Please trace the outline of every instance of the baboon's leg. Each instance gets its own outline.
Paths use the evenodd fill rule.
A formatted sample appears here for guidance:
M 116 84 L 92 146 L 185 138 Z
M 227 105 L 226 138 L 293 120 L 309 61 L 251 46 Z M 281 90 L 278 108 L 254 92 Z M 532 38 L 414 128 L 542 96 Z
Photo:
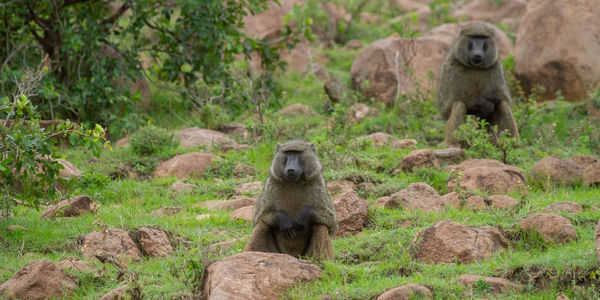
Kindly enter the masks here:
M 506 130 L 508 130 L 515 139 L 519 142 L 519 134 L 516 122 L 513 115 L 510 107 L 506 101 L 501 101 L 497 106 L 494 114 L 493 121 L 492 125 L 497 125 L 499 132 Z
M 244 250 L 244 252 L 250 251 L 265 252 L 271 252 L 278 253 L 280 252 L 277 247 L 273 233 L 270 227 L 263 222 L 258 221 L 256 224 L 252 234 L 248 241 Z
M 461 125 L 465 122 L 466 112 L 467 112 L 466 105 L 462 102 L 458 101 L 453 104 L 452 108 L 451 113 L 447 121 L 445 135 L 445 143 L 450 146 L 460 146 L 456 140 L 453 134 L 458 128 Z
M 311 257 L 317 260 L 328 260 L 333 259 L 334 255 L 334 251 L 332 241 L 326 226 L 321 224 L 314 224 L 312 227 L 312 233 L 310 241 L 305 253 L 306 256 Z

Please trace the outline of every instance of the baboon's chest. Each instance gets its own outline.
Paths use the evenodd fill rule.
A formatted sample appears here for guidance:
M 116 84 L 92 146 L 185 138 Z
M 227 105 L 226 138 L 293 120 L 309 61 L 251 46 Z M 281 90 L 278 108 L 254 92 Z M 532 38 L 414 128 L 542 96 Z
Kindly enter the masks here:
M 309 203 L 310 196 L 315 197 L 310 192 L 305 189 L 300 185 L 292 185 L 288 189 L 282 190 L 278 193 L 280 200 L 278 203 L 278 210 L 283 210 L 293 219 L 307 203 Z

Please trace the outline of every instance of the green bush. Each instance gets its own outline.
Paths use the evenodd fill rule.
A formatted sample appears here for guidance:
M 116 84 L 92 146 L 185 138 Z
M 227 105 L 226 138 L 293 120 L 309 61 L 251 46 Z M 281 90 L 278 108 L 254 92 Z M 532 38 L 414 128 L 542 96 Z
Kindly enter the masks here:
M 129 141 L 133 152 L 139 155 L 152 155 L 174 147 L 175 145 L 174 140 L 174 136 L 165 129 L 153 126 L 146 126 L 132 134 Z

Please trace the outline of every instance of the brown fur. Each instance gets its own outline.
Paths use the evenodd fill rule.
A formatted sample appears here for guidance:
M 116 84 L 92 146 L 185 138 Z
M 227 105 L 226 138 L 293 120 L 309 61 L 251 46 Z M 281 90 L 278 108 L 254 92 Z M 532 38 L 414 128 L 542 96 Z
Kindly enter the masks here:
M 324 179 L 321 173 L 321 167 L 317 157 L 314 145 L 306 142 L 294 140 L 278 145 L 264 189 L 256 205 L 254 220 L 255 228 L 246 246 L 245 251 L 252 251 L 284 253 L 297 257 L 306 256 L 319 260 L 326 259 L 332 259 L 334 255 L 331 237 L 337 229 L 337 219 L 335 210 L 326 188 Z M 305 205 L 313 206 L 316 214 L 311 227 L 297 232 L 294 239 L 286 239 L 277 229 L 277 225 L 274 216 L 277 211 L 283 210 L 293 219 Z M 295 151 L 302 152 L 303 176 L 299 182 L 291 183 L 282 179 L 283 169 L 285 162 L 285 151 Z
M 464 122 L 467 113 L 479 116 L 486 116 L 487 121 L 492 125 L 497 125 L 500 132 L 506 129 L 519 141 L 519 133 L 510 106 L 512 100 L 505 80 L 503 68 L 498 58 L 498 48 L 493 28 L 482 22 L 472 22 L 461 28 L 459 35 L 455 41 L 451 51 L 447 56 L 441 68 L 440 77 L 436 98 L 436 102 L 442 115 L 447 122 L 445 136 L 445 142 L 450 145 L 458 145 L 453 133 Z M 482 64 L 475 66 L 470 63 L 468 46 L 469 38 L 474 36 L 487 37 L 487 45 Z M 479 107 L 484 107 L 475 102 L 485 98 L 492 99 L 495 104 L 491 113 L 487 111 L 483 112 L 473 111 Z

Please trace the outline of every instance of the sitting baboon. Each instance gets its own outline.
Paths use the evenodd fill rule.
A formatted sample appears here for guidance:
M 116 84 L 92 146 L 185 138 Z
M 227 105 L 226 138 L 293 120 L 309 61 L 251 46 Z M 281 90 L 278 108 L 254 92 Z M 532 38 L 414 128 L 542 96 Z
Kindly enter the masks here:
M 512 100 L 505 80 L 503 68 L 498 58 L 498 49 L 494 29 L 488 24 L 481 22 L 473 22 L 461 27 L 457 38 L 454 43 L 442 66 L 436 98 L 437 107 L 446 121 L 445 142 L 450 145 L 458 145 L 453 133 L 465 120 L 466 115 L 471 114 L 487 120 L 491 126 L 497 125 L 499 132 L 508 130 L 513 137 L 519 140 L 519 133 L 510 106 Z
M 264 189 L 256 205 L 254 218 L 255 228 L 246 246 L 245 251 L 252 251 L 284 253 L 297 257 L 302 256 L 312 257 L 318 260 L 333 258 L 333 247 L 331 237 L 337 229 L 337 219 L 335 210 L 327 191 L 314 145 L 300 140 L 293 140 L 276 146 L 276 151 Z

